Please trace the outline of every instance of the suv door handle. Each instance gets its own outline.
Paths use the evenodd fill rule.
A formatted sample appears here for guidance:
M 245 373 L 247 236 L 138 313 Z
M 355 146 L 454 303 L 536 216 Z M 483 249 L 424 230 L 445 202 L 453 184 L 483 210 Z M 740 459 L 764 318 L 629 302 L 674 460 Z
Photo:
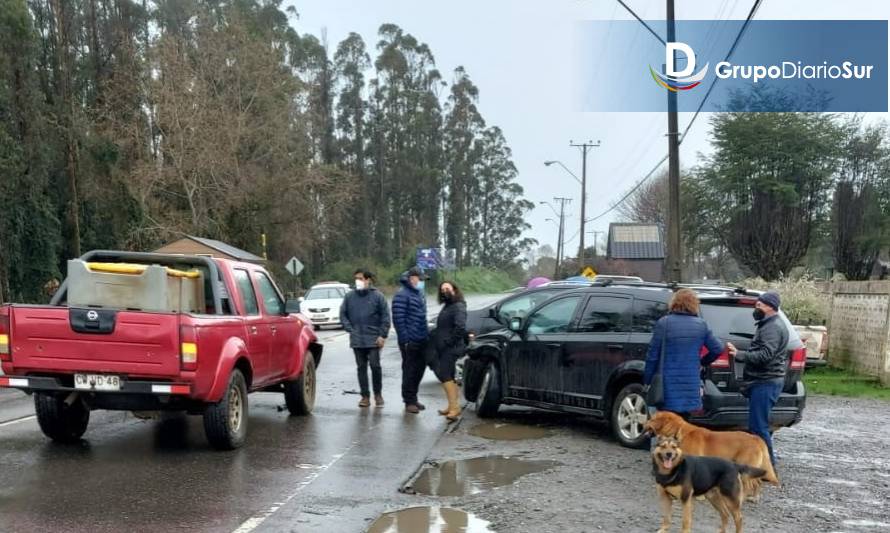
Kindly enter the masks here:
M 609 344 L 608 346 L 607 344 L 607 348 L 612 351 L 618 350 L 622 350 L 624 349 L 624 345 L 618 344 Z

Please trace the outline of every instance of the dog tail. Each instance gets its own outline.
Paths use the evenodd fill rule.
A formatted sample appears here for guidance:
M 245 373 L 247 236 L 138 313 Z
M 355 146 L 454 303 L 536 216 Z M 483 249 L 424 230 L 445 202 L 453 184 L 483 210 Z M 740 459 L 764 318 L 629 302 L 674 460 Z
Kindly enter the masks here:
M 762 479 L 767 482 L 773 485 L 778 486 L 781 484 L 771 462 L 768 458 L 766 462 L 765 469 L 766 475 Z
M 767 471 L 763 469 L 754 467 L 747 465 L 737 464 L 739 472 L 742 476 L 746 476 L 752 478 L 758 479 L 762 479 L 766 480 L 767 475 Z

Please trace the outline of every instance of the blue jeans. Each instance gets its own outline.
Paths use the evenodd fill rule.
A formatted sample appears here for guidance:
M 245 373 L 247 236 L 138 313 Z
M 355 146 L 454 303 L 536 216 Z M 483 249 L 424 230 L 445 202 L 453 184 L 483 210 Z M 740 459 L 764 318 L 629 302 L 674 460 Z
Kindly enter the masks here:
M 767 382 L 753 383 L 748 390 L 749 404 L 749 431 L 761 437 L 767 445 L 772 463 L 776 466 L 776 460 L 771 439 L 769 422 L 771 411 L 778 399 L 783 387 L 782 383 Z

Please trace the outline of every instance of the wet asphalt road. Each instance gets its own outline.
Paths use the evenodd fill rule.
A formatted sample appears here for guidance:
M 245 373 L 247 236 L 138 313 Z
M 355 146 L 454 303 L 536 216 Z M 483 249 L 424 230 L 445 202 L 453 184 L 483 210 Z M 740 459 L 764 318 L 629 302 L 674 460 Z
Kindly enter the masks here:
M 326 349 L 319 369 L 316 408 L 310 417 L 290 417 L 283 408 L 282 394 L 263 393 L 251 394 L 248 444 L 235 452 L 214 452 L 206 442 L 200 417 L 172 416 L 162 420 L 139 420 L 127 412 L 93 411 L 88 431 L 79 445 L 65 446 L 52 443 L 42 435 L 33 414 L 32 399 L 18 391 L 0 389 L 0 531 L 222 531 L 305 531 L 319 526 L 330 532 L 362 531 L 399 496 L 397 488 L 416 471 L 445 429 L 445 421 L 435 413 L 443 397 L 436 378 L 428 371 L 421 386 L 421 400 L 430 407 L 421 416 L 404 414 L 400 396 L 400 355 L 393 339 L 389 341 L 383 353 L 385 408 L 358 409 L 354 360 L 345 333 L 338 330 L 319 332 Z M 476 297 L 477 304 L 490 298 Z

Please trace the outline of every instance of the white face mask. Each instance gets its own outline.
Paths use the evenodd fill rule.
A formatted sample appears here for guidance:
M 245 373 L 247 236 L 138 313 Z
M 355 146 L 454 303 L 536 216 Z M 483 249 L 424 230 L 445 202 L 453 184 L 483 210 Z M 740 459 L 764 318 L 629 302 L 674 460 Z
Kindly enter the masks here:
M 357 290 L 361 290 L 365 289 L 367 285 L 366 281 L 360 280 L 355 280 L 355 289 Z

